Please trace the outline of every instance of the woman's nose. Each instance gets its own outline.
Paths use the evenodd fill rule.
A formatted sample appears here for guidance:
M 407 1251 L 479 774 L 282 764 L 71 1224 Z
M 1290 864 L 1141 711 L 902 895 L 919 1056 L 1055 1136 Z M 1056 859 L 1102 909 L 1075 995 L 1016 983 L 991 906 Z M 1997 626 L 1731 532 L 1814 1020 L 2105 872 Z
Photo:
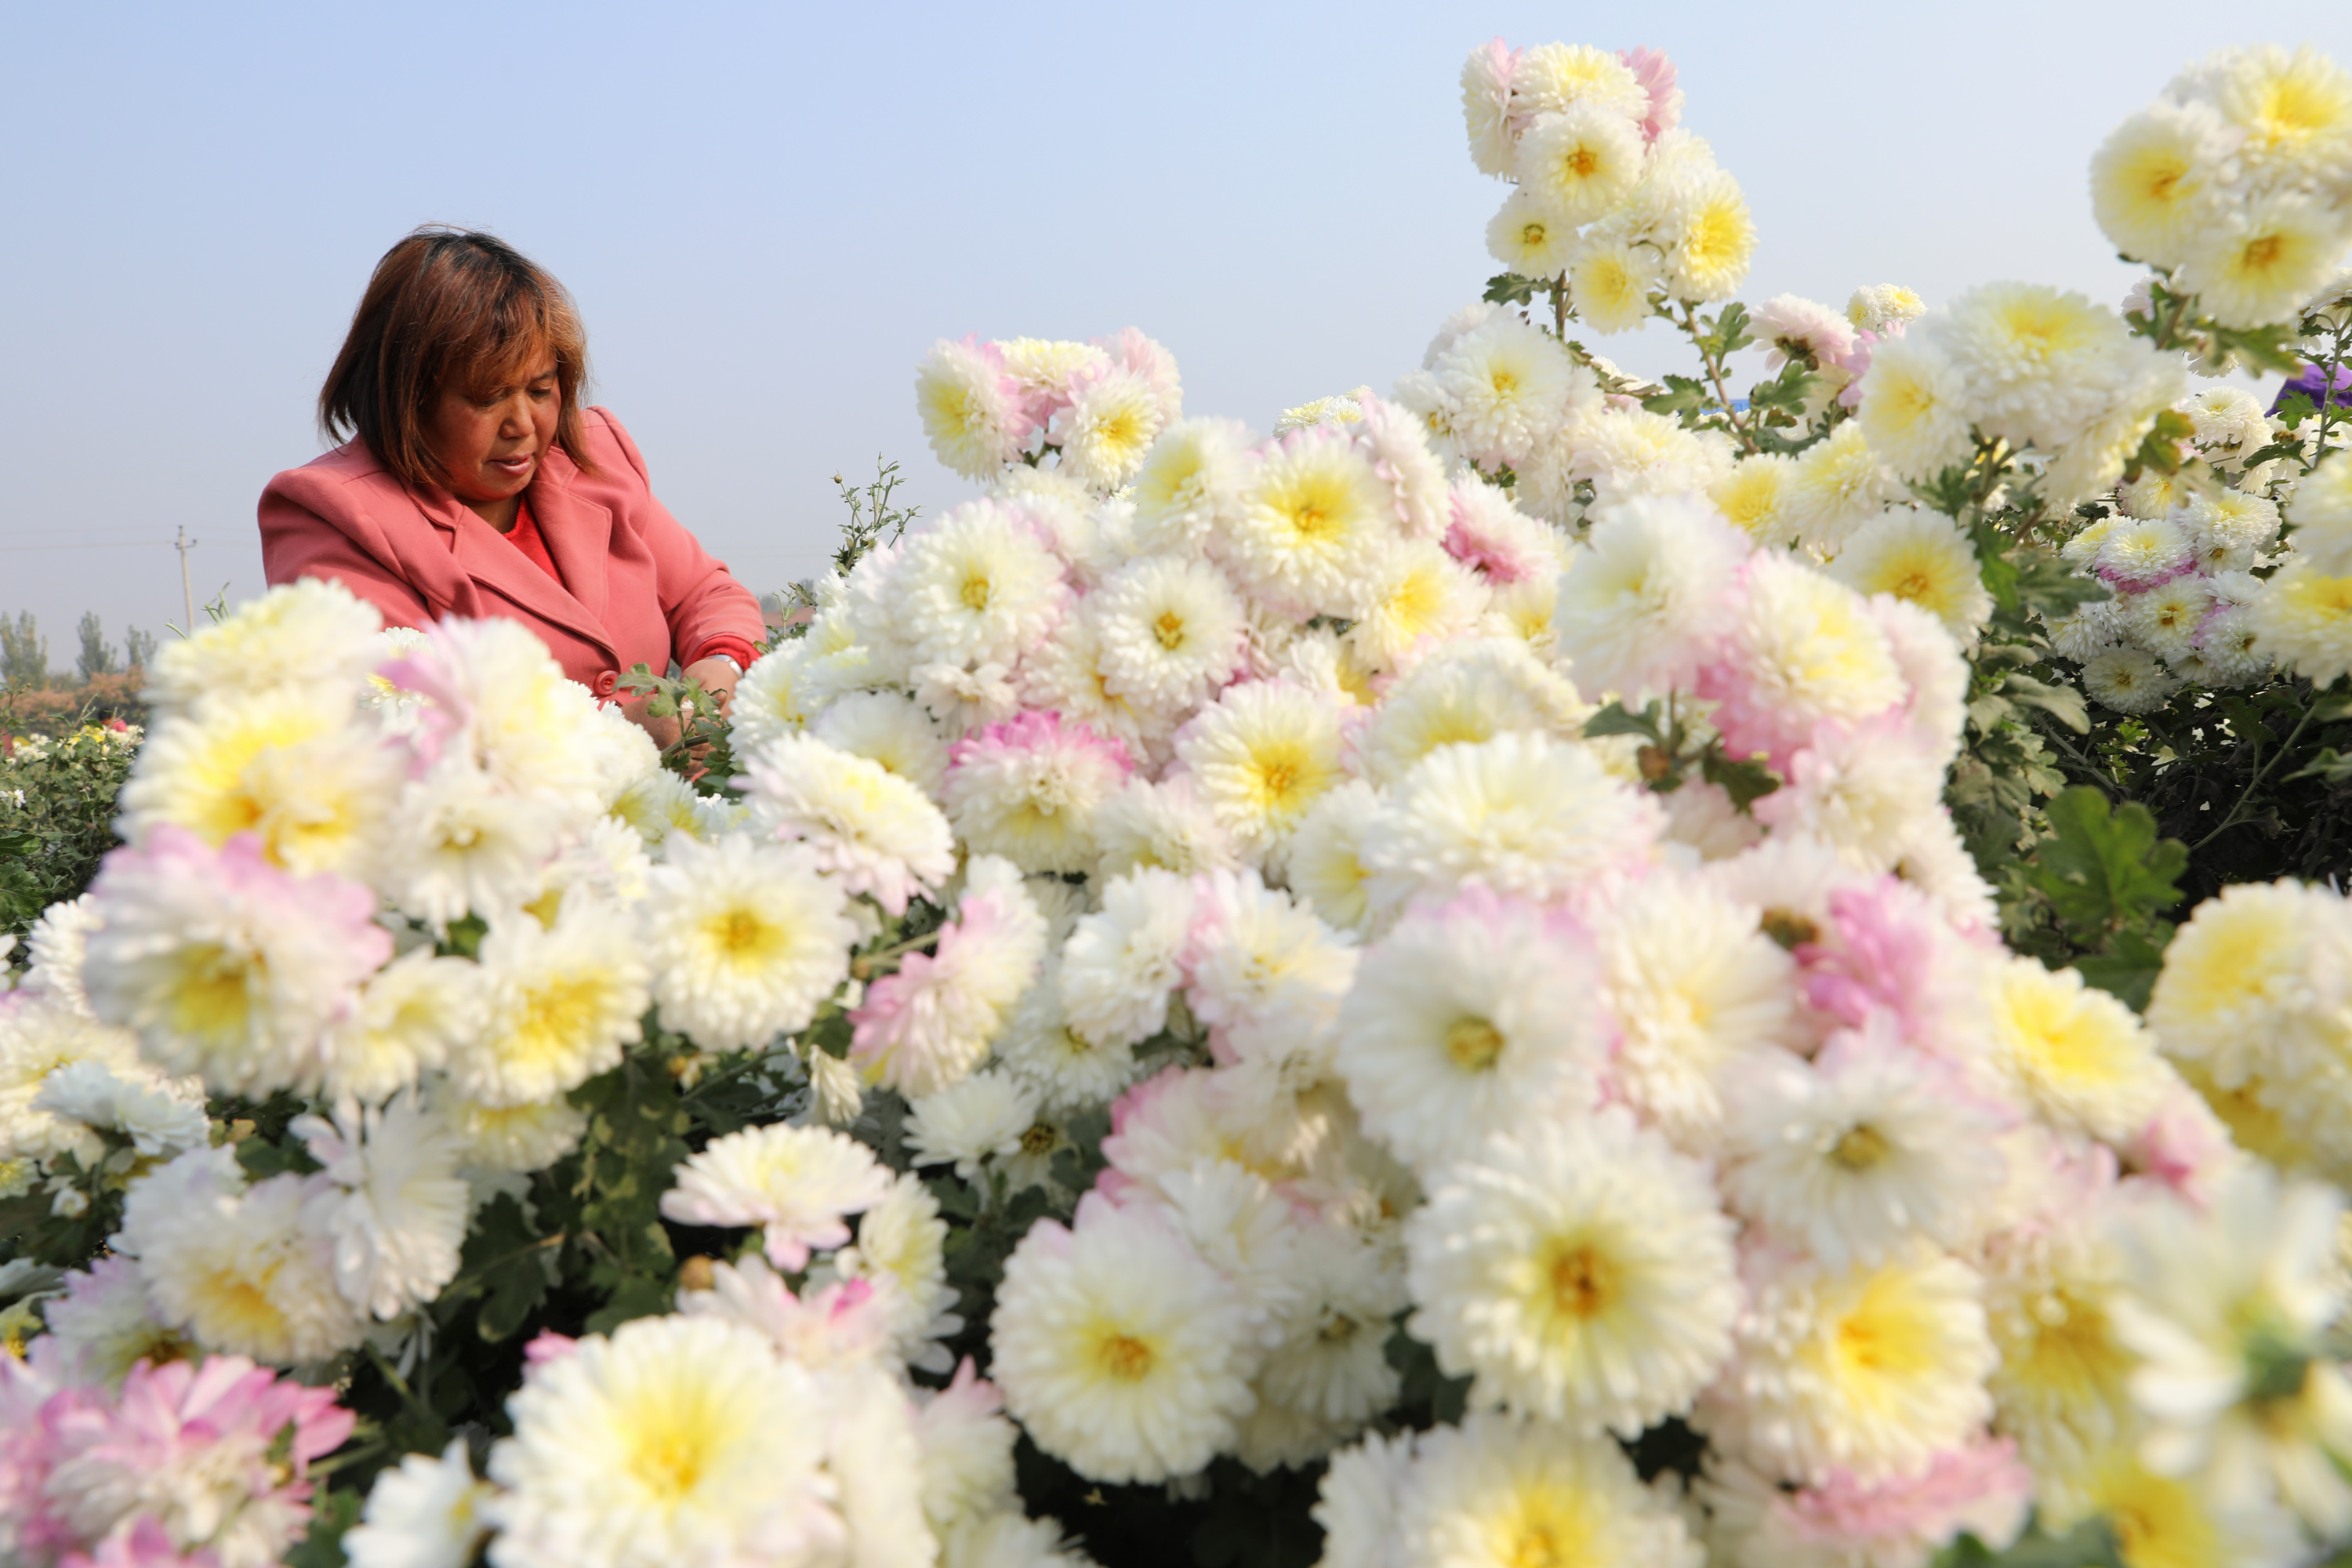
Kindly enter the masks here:
M 505 401 L 501 408 L 499 434 L 502 438 L 513 439 L 530 434 L 533 426 L 528 397 L 519 394 Z

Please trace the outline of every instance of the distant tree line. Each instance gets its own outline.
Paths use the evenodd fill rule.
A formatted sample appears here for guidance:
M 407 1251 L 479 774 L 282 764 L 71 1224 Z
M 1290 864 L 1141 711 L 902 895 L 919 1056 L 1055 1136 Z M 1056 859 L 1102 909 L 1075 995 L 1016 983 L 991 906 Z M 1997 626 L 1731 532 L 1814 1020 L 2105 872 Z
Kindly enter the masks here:
M 136 626 L 125 628 L 121 648 L 109 642 L 100 616 L 86 612 L 79 622 L 75 673 L 51 672 L 47 640 L 31 610 L 0 616 L 0 734 L 59 731 L 81 722 L 116 719 L 142 724 L 146 714 L 139 695 L 158 642 L 154 635 Z

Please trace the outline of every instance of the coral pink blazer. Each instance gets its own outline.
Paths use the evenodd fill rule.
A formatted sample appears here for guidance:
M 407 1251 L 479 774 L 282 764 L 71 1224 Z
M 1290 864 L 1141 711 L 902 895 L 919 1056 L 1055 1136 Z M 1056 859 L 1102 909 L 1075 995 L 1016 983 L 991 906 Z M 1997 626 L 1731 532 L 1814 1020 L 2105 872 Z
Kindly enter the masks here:
M 357 439 L 271 479 L 258 508 L 266 577 L 272 585 L 309 576 L 338 582 L 380 608 L 387 625 L 423 628 L 445 616 L 517 619 L 536 631 L 570 678 L 607 697 L 635 663 L 663 674 L 671 660 L 690 663 L 715 637 L 757 642 L 765 636 L 757 599 L 653 497 L 644 460 L 625 430 L 606 410 L 591 406 L 583 415 L 587 448 L 597 471 L 584 474 L 560 447 L 550 447 L 527 492 L 527 503 L 563 581 L 560 584 L 446 489 L 411 491 Z

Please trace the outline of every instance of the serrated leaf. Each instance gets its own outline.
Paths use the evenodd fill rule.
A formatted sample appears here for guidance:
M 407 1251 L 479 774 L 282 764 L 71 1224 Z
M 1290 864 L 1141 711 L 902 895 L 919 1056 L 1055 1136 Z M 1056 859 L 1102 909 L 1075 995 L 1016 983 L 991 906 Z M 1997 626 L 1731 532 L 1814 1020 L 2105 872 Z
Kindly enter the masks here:
M 2014 672 L 2004 679 L 2000 690 L 2002 694 L 2023 705 L 2041 710 L 2078 734 L 2088 734 L 2091 725 L 2084 695 L 2076 687 L 2046 682 Z
M 2178 840 L 2158 840 L 2154 816 L 2136 802 L 2112 811 L 2105 795 L 2094 786 L 2079 785 L 2061 792 L 2045 809 L 2055 837 L 2042 846 L 2031 879 L 2063 923 L 2085 933 L 2101 933 L 2142 921 L 2180 901 L 2182 895 L 2176 884 L 2188 861 L 2188 847 Z
M 1757 800 L 1776 792 L 1782 784 L 1765 763 L 1757 759 L 1734 760 L 1723 754 L 1718 748 L 1711 748 L 1701 759 L 1701 774 L 1708 782 L 1725 789 L 1737 808 L 1745 811 Z
M 1530 303 L 1537 289 L 1545 286 L 1539 280 L 1508 272 L 1490 278 L 1482 297 L 1485 301 L 1504 305 Z
M 2322 749 L 2311 763 L 2286 776 L 2285 782 L 2308 777 L 2316 778 L 2329 784 L 2340 784 L 2352 777 L 2352 758 L 2341 754 L 2333 747 Z
M 2175 929 L 2168 921 L 2152 921 L 2150 935 L 2131 930 L 2117 933 L 2106 951 L 2080 956 L 2073 963 L 2088 984 L 2116 995 L 2137 1012 L 2144 1012 L 2162 967 L 2164 952 Z

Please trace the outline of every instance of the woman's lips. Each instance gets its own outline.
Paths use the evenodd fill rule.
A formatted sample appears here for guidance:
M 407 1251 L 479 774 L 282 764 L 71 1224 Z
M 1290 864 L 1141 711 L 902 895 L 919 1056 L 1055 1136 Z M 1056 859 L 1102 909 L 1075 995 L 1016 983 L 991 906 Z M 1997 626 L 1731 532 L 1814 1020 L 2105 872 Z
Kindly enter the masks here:
M 520 454 L 512 457 L 490 459 L 490 465 L 509 475 L 519 475 L 528 472 L 534 459 L 528 454 Z

